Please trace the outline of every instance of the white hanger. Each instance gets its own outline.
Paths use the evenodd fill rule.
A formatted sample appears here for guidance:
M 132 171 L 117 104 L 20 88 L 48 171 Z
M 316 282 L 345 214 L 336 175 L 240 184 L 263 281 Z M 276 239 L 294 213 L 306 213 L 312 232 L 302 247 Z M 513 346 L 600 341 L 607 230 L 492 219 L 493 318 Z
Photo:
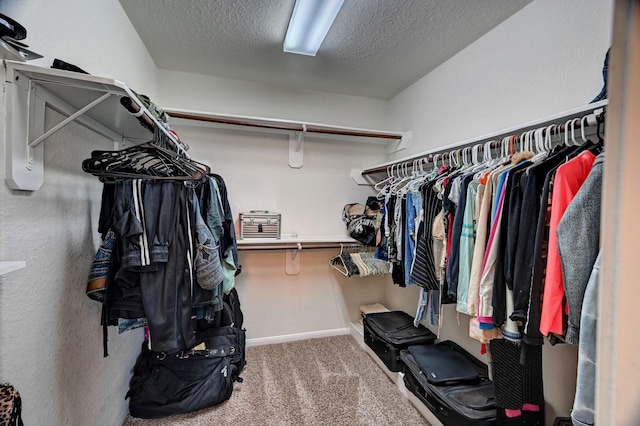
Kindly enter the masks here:
M 580 144 L 576 141 L 575 132 L 575 123 L 576 119 L 572 119 L 570 124 L 571 136 L 572 142 L 574 146 L 579 146 Z
M 488 141 L 484 143 L 483 151 L 484 163 L 487 164 L 493 163 L 494 160 L 491 155 L 491 144 L 495 142 L 497 145 L 497 141 Z
M 407 180 L 409 180 L 411 176 L 408 175 L 408 163 L 404 162 L 397 166 L 401 170 L 398 174 L 398 180 L 390 185 L 390 189 L 391 193 L 399 195 L 399 189 L 404 186 Z
M 543 151 L 542 140 L 542 132 L 543 128 L 538 128 L 534 130 L 533 131 L 533 142 L 532 146 L 533 148 L 533 152 L 537 154 L 541 153 Z
M 585 128 L 587 124 L 586 122 L 589 117 L 590 116 L 586 115 L 580 120 L 581 126 L 581 137 L 584 143 L 588 142 L 585 136 Z
M 480 165 L 481 163 L 479 159 L 479 150 L 481 145 L 479 144 L 472 146 L 472 163 L 475 165 Z
M 527 147 L 528 147 L 527 151 L 534 152 L 535 154 L 534 141 L 535 130 L 531 130 L 527 132 L 527 140 L 528 142 Z
M 550 151 L 552 148 L 552 138 L 554 133 L 557 126 L 553 124 L 547 127 L 546 130 L 544 146 L 546 151 Z
M 535 148 L 534 152 L 536 152 L 533 158 L 529 160 L 533 162 L 537 162 L 544 158 L 547 155 L 544 134 L 545 128 L 538 128 L 533 131 L 533 134 L 535 142 Z
M 573 120 L 569 120 L 565 123 L 564 127 L 565 141 L 565 146 L 569 146 L 569 123 Z
M 340 253 L 336 256 L 333 257 L 330 261 L 330 266 L 337 270 L 338 271 L 345 276 L 349 276 L 348 271 L 341 256 L 344 252 L 344 246 L 341 242 L 340 247 Z M 339 265 L 335 265 L 333 262 L 334 260 L 339 261 Z M 344 267 L 343 268 L 343 269 L 339 267 L 340 266 Z
M 522 151 L 528 150 L 528 144 L 527 137 L 528 131 L 527 133 L 526 131 L 521 134 L 520 134 L 519 138 L 520 142 L 521 150 Z
M 438 161 L 438 158 L 441 158 L 444 166 L 444 159 L 443 159 L 441 154 L 439 153 L 433 155 L 433 162 L 434 166 L 433 168 L 433 172 L 435 172 L 439 169 L 437 161 Z
M 507 136 L 502 139 L 501 144 L 501 157 L 502 159 L 506 159 L 509 155 L 509 141 L 511 137 L 512 136 Z

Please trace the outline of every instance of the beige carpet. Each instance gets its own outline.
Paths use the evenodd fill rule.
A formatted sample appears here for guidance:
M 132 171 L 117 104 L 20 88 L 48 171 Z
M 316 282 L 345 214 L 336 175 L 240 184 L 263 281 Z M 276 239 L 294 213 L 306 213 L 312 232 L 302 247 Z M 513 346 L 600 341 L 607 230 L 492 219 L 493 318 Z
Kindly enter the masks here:
M 229 400 L 217 406 L 194 413 L 170 417 L 159 420 L 146 420 L 127 417 L 124 424 L 129 426 L 140 425 L 232 425 L 236 426 L 255 425 L 396 425 L 417 426 L 429 424 L 388 377 L 350 335 L 339 336 L 252 347 L 247 349 L 247 365 L 242 375 L 244 382 L 235 385 L 233 394 Z

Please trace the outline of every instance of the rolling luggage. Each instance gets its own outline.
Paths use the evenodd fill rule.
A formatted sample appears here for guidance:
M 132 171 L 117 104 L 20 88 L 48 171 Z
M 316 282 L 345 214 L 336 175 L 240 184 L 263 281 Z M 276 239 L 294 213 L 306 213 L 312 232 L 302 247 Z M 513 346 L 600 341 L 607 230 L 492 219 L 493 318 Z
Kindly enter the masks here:
M 412 346 L 400 352 L 405 367 L 403 380 L 405 384 L 435 415 L 446 426 L 492 426 L 496 424 L 496 408 L 492 382 L 488 378 L 487 367 L 455 343 L 450 341 L 444 341 L 434 345 Z
M 421 324 L 416 328 L 413 323 L 414 318 L 405 312 L 399 311 L 391 311 L 366 314 L 363 318 L 364 326 L 364 338 L 365 342 L 376 354 L 390 371 L 395 372 L 402 371 L 402 363 L 400 359 L 400 351 L 407 348 L 412 345 L 425 344 L 431 344 L 437 338 L 434 334 Z

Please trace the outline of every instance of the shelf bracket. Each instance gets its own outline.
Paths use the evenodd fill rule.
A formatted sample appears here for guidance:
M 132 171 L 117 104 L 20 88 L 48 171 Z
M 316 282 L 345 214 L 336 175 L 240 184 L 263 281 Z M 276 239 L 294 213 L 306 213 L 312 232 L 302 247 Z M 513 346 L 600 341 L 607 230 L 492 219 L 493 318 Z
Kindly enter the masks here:
M 44 150 L 42 145 L 31 147 L 29 143 L 30 136 L 36 139 L 44 134 L 45 101 L 35 96 L 35 86 L 31 83 L 25 88 L 16 83 L 6 82 L 5 101 L 6 120 L 5 124 L 6 158 L 6 181 L 9 188 L 34 191 L 39 189 L 44 181 Z
M 363 176 L 362 174 L 363 170 L 361 169 L 352 169 L 350 173 L 350 176 L 357 185 L 370 186 L 374 186 L 377 182 L 371 176 L 367 175 Z
M 113 94 L 107 92 L 100 97 L 79 110 L 72 114 L 68 117 L 53 127 L 45 133 L 39 136 L 35 139 L 29 143 L 29 147 L 33 148 L 37 146 L 42 142 L 48 137 L 56 132 L 69 123 L 73 121 L 78 117 L 82 115 L 90 109 L 102 102 Z
M 24 77 L 18 73 L 10 72 L 5 83 L 5 109 L 6 113 L 5 132 L 5 139 L 7 148 L 6 167 L 7 172 L 6 179 L 7 186 L 12 189 L 35 191 L 39 189 L 44 182 L 44 146 L 41 142 L 71 122 L 75 121 L 115 141 L 121 139 L 119 135 L 103 126 L 84 114 L 114 94 L 108 91 L 79 110 L 58 98 L 49 91 L 32 80 Z M 68 117 L 49 130 L 45 132 L 45 109 L 47 105 Z
M 297 242 L 297 249 L 287 249 L 285 255 L 285 271 L 287 275 L 298 275 L 300 272 L 300 253 L 302 250 L 302 244 Z
M 387 149 L 387 154 L 390 154 L 407 149 L 410 144 L 412 140 L 412 131 L 406 131 L 402 133 L 402 138 L 398 141 L 393 144 L 389 145 Z
M 303 165 L 304 143 L 304 136 L 307 131 L 307 127 L 304 123 L 301 131 L 296 131 L 289 134 L 289 166 L 292 168 L 301 168 Z

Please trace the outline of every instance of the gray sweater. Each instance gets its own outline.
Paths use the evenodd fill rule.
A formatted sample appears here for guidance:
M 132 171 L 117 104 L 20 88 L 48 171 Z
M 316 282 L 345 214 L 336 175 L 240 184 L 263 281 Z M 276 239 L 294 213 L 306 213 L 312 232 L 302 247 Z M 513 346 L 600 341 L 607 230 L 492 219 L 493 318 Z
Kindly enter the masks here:
M 574 345 L 578 345 L 582 306 L 586 287 L 599 250 L 600 218 L 602 186 L 602 172 L 604 160 L 604 152 L 597 157 L 587 178 L 566 210 L 557 228 L 558 246 L 562 267 L 564 290 L 569 308 L 568 327 L 566 337 L 566 342 Z

